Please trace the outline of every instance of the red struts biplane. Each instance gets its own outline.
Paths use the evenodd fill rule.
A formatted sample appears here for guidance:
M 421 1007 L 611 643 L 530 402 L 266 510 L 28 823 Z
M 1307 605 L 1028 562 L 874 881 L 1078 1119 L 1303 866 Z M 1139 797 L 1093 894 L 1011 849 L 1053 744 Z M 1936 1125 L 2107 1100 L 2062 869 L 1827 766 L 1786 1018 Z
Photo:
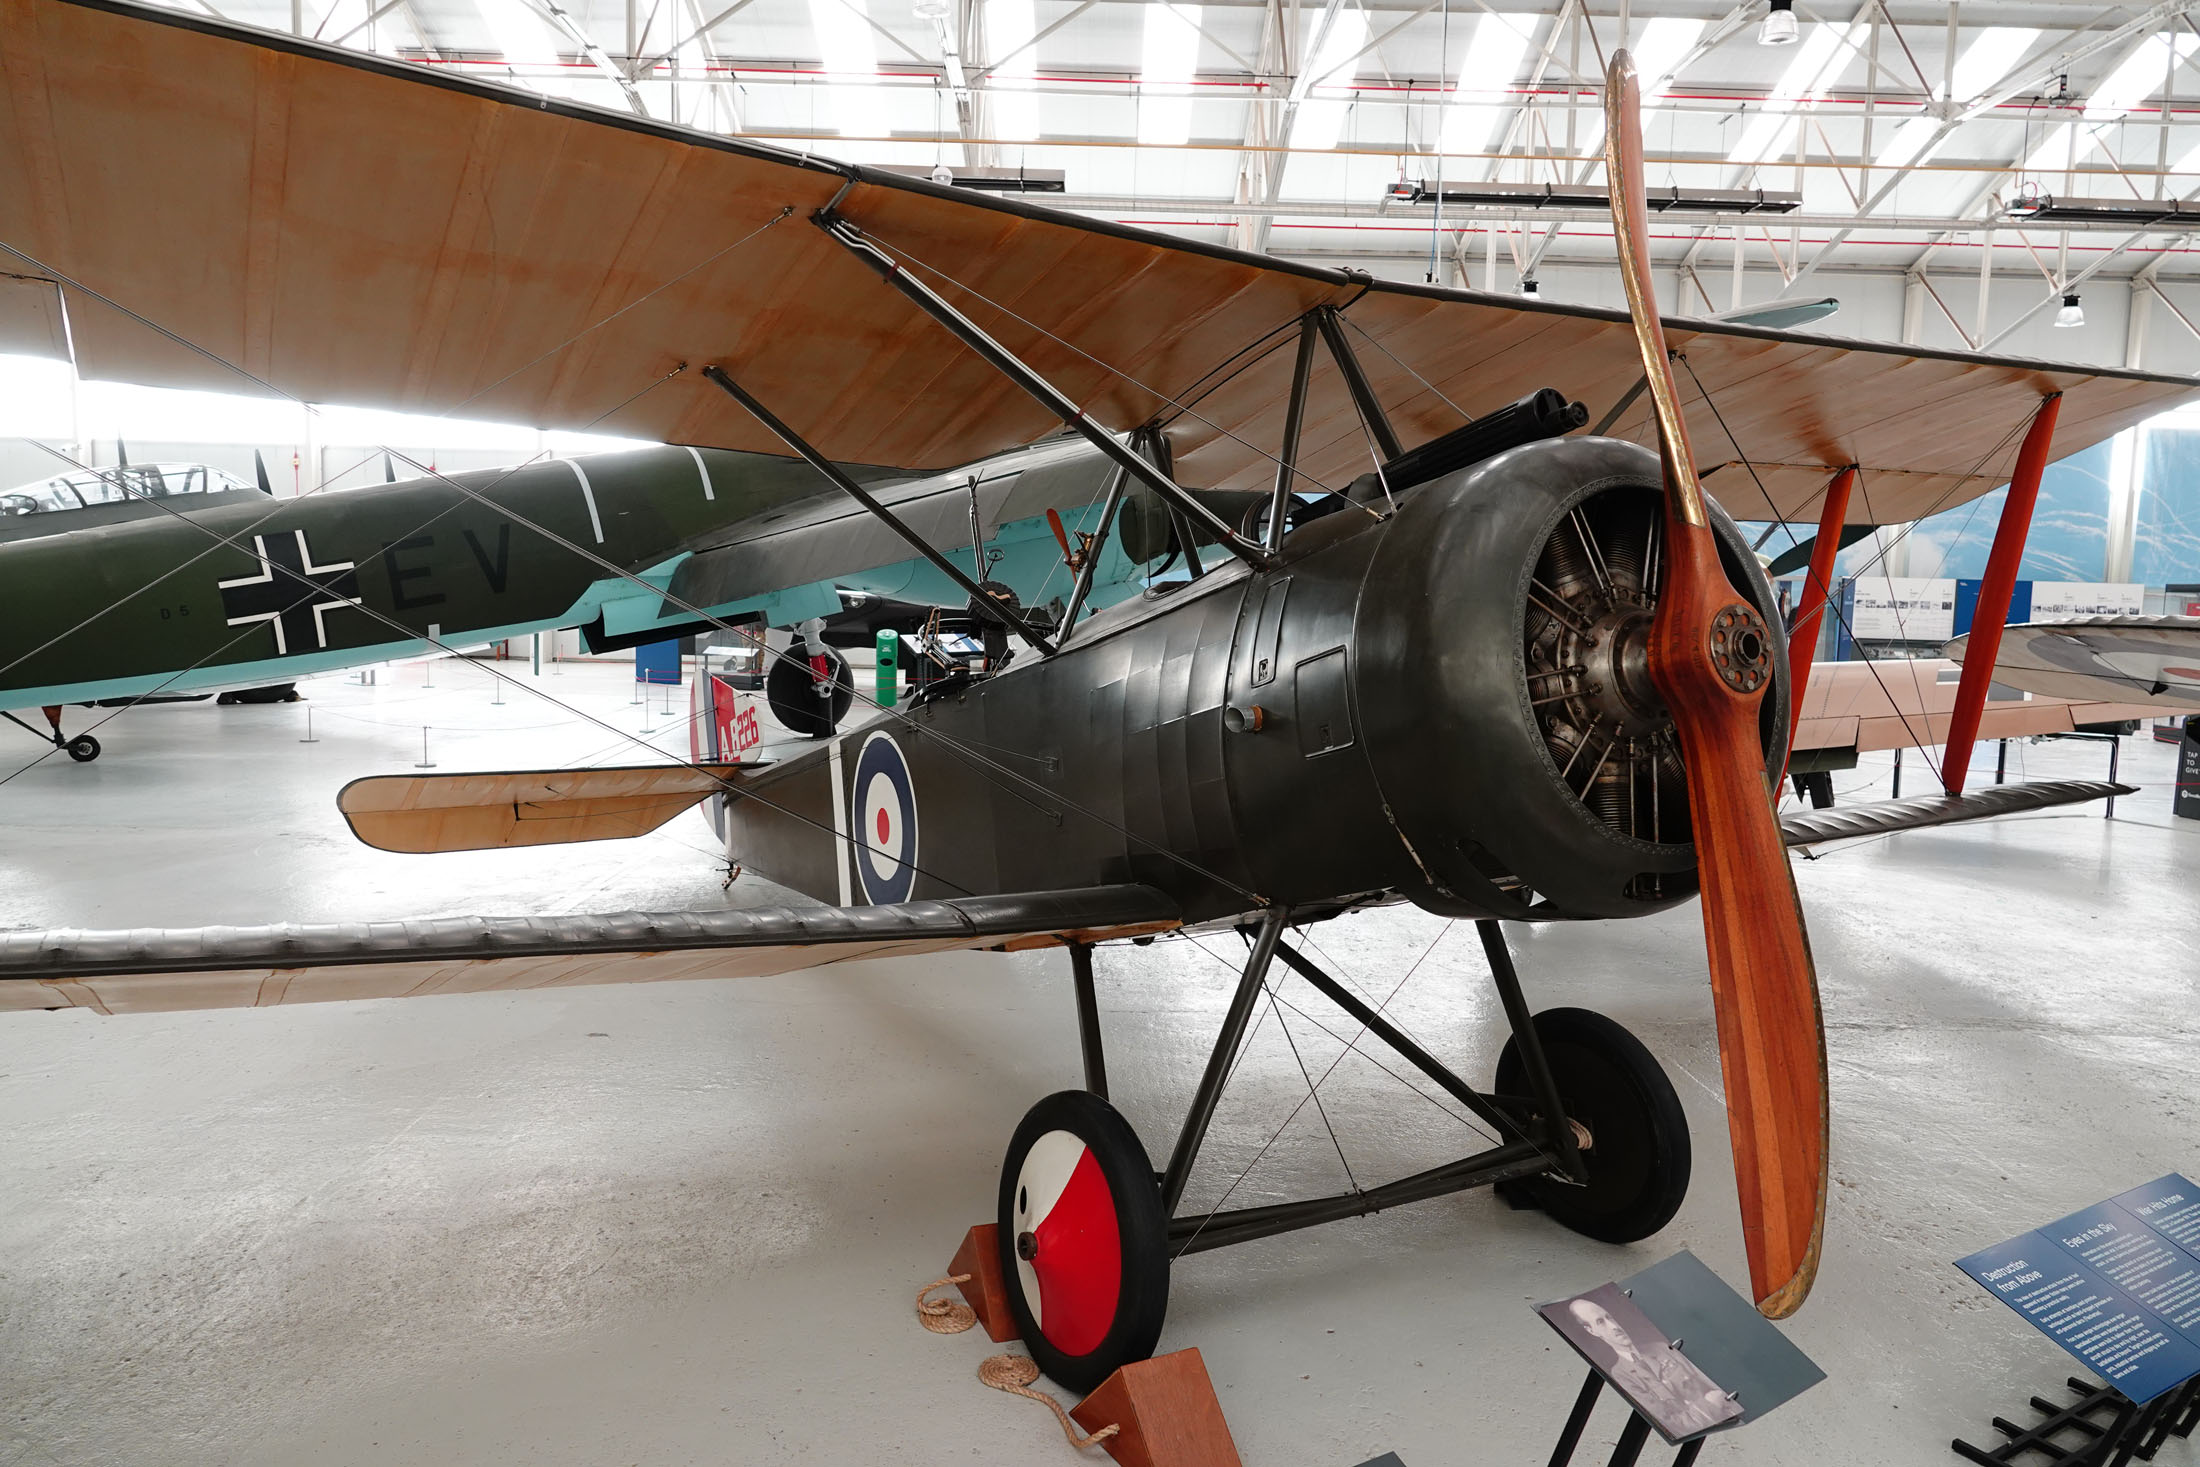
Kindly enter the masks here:
M 0 1006 L 112 1012 L 777 972 L 902 952 L 1062 943 L 1072 956 L 1088 1086 L 1041 1102 L 1015 1134 L 997 1203 L 1012 1307 L 1036 1358 L 1063 1383 L 1084 1386 L 1156 1344 L 1174 1257 L 1492 1183 L 1594 1238 L 1639 1239 L 1670 1220 L 1688 1183 L 1690 1143 L 1672 1087 L 1643 1046 L 1606 1018 L 1570 1009 L 1530 1015 L 1498 923 L 1642 916 L 1701 895 L 1753 1296 L 1776 1317 L 1801 1304 L 1817 1267 L 1826 1189 L 1827 1093 L 1818 994 L 1785 846 L 2095 797 L 2112 786 L 2061 783 L 1960 793 L 1967 750 L 1950 750 L 1947 795 L 1776 820 L 1772 800 L 1797 700 L 1769 586 L 1729 516 L 1816 522 L 1829 560 L 1852 483 L 1874 523 L 1917 518 L 2008 481 L 2007 444 L 2024 434 L 2016 506 L 2050 451 L 2082 448 L 2192 395 L 2190 381 L 1657 317 L 1631 68 L 1614 59 L 1608 145 L 1628 312 L 1394 283 L 1208 247 L 748 142 L 700 135 L 119 0 L 0 0 L 0 244 L 65 300 L 84 371 L 203 386 L 256 379 L 301 398 L 468 412 L 798 457 L 860 500 L 841 462 L 937 471 L 1065 429 L 1110 462 L 1102 535 L 1157 514 L 1228 552 L 1224 563 L 1044 633 L 992 676 L 960 680 L 770 767 L 552 772 L 352 785 L 342 803 L 363 838 L 409 850 L 624 833 L 698 798 L 721 799 L 731 854 L 826 905 L 775 910 L 132 933 L 43 932 L 0 937 Z M 1363 1191 L 1191 1217 L 1174 1216 L 1256 1001 L 1280 960 L 1505 1138 L 1483 1153 Z M 1194 924 L 1241 924 L 1251 954 L 1164 1168 L 1106 1101 L 1092 946 Z M 1305 923 L 1393 899 L 1478 922 L 1513 1036 L 1488 1091 L 1462 1080 L 1287 940 Z M 1976 713 L 1991 659 L 1972 657 L 1953 714 Z

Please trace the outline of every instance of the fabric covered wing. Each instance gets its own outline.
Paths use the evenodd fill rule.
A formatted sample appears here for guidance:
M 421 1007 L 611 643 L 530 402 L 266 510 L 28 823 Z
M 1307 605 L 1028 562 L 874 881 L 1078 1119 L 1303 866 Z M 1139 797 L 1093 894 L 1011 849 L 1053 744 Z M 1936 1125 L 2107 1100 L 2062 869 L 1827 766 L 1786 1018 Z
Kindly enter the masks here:
M 1178 926 L 1176 905 L 1152 887 L 1124 885 L 879 906 L 533 918 L 459 918 L 409 922 L 119 931 L 34 931 L 0 935 L 0 1011 L 85 1007 L 112 1014 L 690 979 L 768 976 L 852 960 L 976 948 L 1008 949 L 1144 935 Z
M 1942 745 L 1950 728 L 1960 669 L 1952 660 L 1923 658 L 1820 664 L 1813 670 L 1792 744 L 1796 750 L 1836 749 L 1863 752 Z M 2083 699 L 1998 686 L 1983 708 L 1978 738 L 1989 740 L 2065 733 L 2089 726 L 2144 718 L 2159 710 L 2127 684 L 2109 701 L 2103 701 L 2106 690 L 2097 688 Z M 2006 681 L 1997 666 L 1997 686 Z
M 1878 836 L 1932 826 L 1969 822 L 2140 792 L 2136 787 L 2099 781 L 2035 781 L 1982 788 L 1959 796 L 1934 795 L 1867 803 L 1838 809 L 1796 811 L 1780 818 L 1784 843 L 1792 848 L 1862 837 Z
M 2115 617 L 2054 624 L 2028 624 L 2006 628 L 1994 665 L 1995 682 L 2038 695 L 2075 700 L 2093 700 L 2145 705 L 2169 712 L 2200 710 L 2200 617 Z M 1960 663 L 1968 647 L 1968 635 L 1951 640 L 1944 651 Z
M 1410 446 L 1548 383 L 1587 403 L 1594 421 L 1627 397 L 1638 378 L 1624 313 L 1400 284 L 1291 264 L 481 84 L 423 68 L 119 0 L 0 0 L 0 240 L 23 253 L 4 273 L 64 276 L 77 360 L 86 375 L 251 392 L 254 378 L 295 396 L 778 452 L 757 424 L 698 374 L 720 363 L 831 458 L 917 470 L 960 465 L 1048 432 L 1054 421 L 880 282 L 810 221 L 829 205 L 933 283 L 1102 422 L 1118 430 L 1165 422 L 1185 482 L 1211 488 L 1264 488 L 1281 435 L 1294 321 L 1313 305 L 1334 305 L 1401 437 Z M 2002 482 L 1995 449 L 2050 390 L 2065 393 L 2057 450 L 2074 452 L 2192 395 L 2191 380 L 1999 359 L 1675 319 L 1668 329 L 1708 486 L 1738 517 L 1811 519 L 1832 469 L 1856 461 L 1869 475 L 1854 515 L 1889 523 L 1962 502 Z M 1298 465 L 1311 482 L 1339 486 L 1371 467 L 1366 438 L 1331 363 L 1316 370 Z M 1713 393 L 1766 491 L 1695 396 L 1698 379 Z M 1639 400 L 1612 431 L 1641 436 L 1649 409 Z M 156 331 L 89 292 L 159 323 Z
M 442 775 L 372 776 L 351 781 L 338 793 L 337 806 L 361 842 L 385 851 L 419 854 L 635 837 L 655 829 L 755 765 L 687 765 L 683 764 Z

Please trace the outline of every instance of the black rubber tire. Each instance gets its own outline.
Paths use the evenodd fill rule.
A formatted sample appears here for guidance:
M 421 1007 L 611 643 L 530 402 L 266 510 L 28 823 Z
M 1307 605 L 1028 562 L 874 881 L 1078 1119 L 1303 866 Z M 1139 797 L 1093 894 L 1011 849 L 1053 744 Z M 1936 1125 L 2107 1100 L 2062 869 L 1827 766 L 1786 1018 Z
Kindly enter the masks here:
M 77 762 L 90 762 L 99 758 L 101 746 L 98 740 L 90 734 L 80 734 L 66 743 L 65 748 L 70 758 Z
M 827 703 L 817 697 L 805 655 L 795 654 L 773 657 L 766 679 L 767 700 L 776 719 L 791 732 L 818 740 L 830 736 L 851 708 L 854 695 L 852 676 L 847 660 L 837 651 L 827 650 L 833 666 L 834 687 L 827 717 Z
M 1011 1141 L 1002 1168 L 997 1214 L 1003 1282 L 1020 1337 L 1043 1372 L 1066 1389 L 1087 1394 L 1121 1366 L 1152 1357 L 1165 1317 L 1169 1285 L 1167 1230 L 1159 1190 L 1148 1155 L 1132 1127 L 1108 1102 L 1086 1091 L 1072 1090 L 1049 1095 L 1026 1112 Z M 1019 1180 L 1028 1153 L 1047 1133 L 1068 1132 L 1084 1143 L 1106 1183 L 1113 1204 L 1122 1268 L 1112 1321 L 1098 1343 L 1077 1354 L 1068 1353 L 1045 1335 L 1030 1307 L 1018 1266 Z
M 1686 1117 L 1668 1077 L 1642 1042 L 1614 1020 L 1592 1011 L 1563 1007 L 1535 1015 L 1534 1022 L 1569 1116 L 1590 1130 L 1594 1145 L 1582 1155 L 1588 1167 L 1588 1184 L 1576 1185 L 1544 1175 L 1503 1183 L 1499 1193 L 1516 1204 L 1539 1208 L 1568 1229 L 1608 1243 L 1629 1243 L 1651 1236 L 1670 1223 L 1685 1199 L 1692 1170 L 1692 1150 Z M 1516 1043 L 1509 1037 L 1498 1062 L 1494 1092 L 1519 1098 L 1534 1093 Z

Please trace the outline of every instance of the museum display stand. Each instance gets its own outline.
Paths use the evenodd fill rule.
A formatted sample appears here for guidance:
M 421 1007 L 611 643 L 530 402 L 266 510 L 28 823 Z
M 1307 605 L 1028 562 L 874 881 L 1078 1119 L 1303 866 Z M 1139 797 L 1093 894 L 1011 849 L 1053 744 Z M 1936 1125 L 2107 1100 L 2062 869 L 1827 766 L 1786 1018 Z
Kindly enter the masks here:
M 1568 1467 L 1604 1387 L 1604 1377 L 1598 1370 L 1590 1369 L 1549 1462 L 1549 1467 Z M 1650 1437 L 1652 1422 L 1640 1412 L 1632 1410 L 1606 1467 L 1634 1467 Z M 1699 1437 L 1682 1444 L 1673 1460 L 1673 1467 L 1688 1467 L 1695 1462 L 1708 1438 Z
M 1965 1460 L 1982 1464 L 2045 1462 L 2071 1467 L 2121 1467 L 2133 1461 L 2150 1462 L 2169 1437 L 2189 1437 L 2200 1424 L 2200 1377 L 2141 1406 L 2113 1387 L 2072 1376 L 2065 1382 L 2074 1399 L 2062 1405 L 2035 1394 L 2028 1404 L 2042 1419 L 2026 1427 L 1996 1416 L 1990 1424 L 2007 1439 L 1991 1449 L 1983 1449 L 1959 1438 L 1951 1442 L 1951 1449 Z

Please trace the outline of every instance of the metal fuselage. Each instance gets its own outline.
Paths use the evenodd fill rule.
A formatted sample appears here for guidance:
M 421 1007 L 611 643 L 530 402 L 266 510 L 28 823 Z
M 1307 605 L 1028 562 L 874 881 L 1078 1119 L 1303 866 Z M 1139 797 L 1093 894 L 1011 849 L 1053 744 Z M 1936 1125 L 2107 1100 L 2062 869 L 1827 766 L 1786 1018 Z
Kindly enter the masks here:
M 1576 639 L 1610 664 L 1609 681 L 1568 671 L 1561 699 L 1538 666 L 1554 655 L 1587 665 L 1534 608 L 1549 587 L 1575 574 L 1559 541 L 1577 514 L 1611 526 L 1657 523 L 1659 460 L 1636 444 L 1575 437 L 1528 445 L 1412 490 L 1386 519 L 1348 509 L 1294 531 L 1276 568 L 1255 572 L 1237 563 L 1161 595 L 1140 597 L 1078 627 L 1061 650 L 745 778 L 728 804 L 728 856 L 816 898 L 843 904 L 1139 882 L 1170 892 L 1193 922 L 1280 903 L 1301 910 L 1401 894 L 1432 910 L 1464 916 L 1540 919 L 1645 915 L 1694 893 L 1681 772 L 1661 705 L 1622 702 L 1655 570 L 1614 555 L 1579 604 L 1617 606 L 1609 646 Z M 1772 593 L 1725 516 L 1717 516 L 1730 574 L 1769 614 Z M 1624 807 L 1610 798 L 1612 753 L 1623 735 L 1643 759 Z M 1768 748 L 1786 733 L 1785 663 L 1764 715 Z M 1590 729 L 1607 757 L 1592 771 L 1568 716 Z
M 799 460 L 670 446 L 277 500 L 253 498 L 0 544 L 0 708 L 254 685 L 424 652 L 431 638 L 460 647 L 562 627 L 585 627 L 593 645 L 616 646 L 703 629 L 694 613 L 786 625 L 839 610 L 836 586 L 961 607 L 964 593 Z M 1110 467 L 1085 444 L 1045 443 L 938 476 L 851 469 L 942 551 L 974 562 L 971 509 L 976 503 L 989 572 L 1033 605 L 1067 594 L 1070 582 L 1043 514 L 1053 507 L 1071 528 L 1094 530 Z M 1091 601 L 1103 606 L 1135 590 L 1141 570 L 1110 535 Z

